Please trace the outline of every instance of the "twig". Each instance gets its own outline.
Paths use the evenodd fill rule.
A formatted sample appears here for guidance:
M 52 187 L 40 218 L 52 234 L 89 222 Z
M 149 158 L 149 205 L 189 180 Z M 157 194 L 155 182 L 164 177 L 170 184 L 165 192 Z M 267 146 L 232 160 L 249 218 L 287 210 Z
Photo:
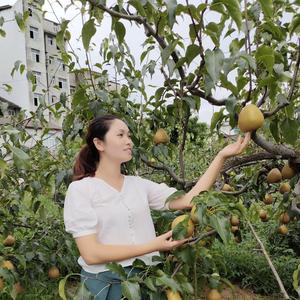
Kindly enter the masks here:
M 284 299 L 290 299 L 278 274 L 263 244 L 256 233 L 256 232 L 253 227 L 249 220 L 247 220 L 247 222 L 255 238 L 259 244 L 266 259 L 277 281 L 281 291 L 284 297 Z

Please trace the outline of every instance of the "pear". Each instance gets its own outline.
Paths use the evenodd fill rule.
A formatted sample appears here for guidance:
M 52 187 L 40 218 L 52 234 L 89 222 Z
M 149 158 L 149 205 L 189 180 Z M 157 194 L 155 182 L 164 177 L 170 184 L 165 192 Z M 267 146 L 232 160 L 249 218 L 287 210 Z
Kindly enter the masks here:
M 285 235 L 288 233 L 288 229 L 286 225 L 281 225 L 280 227 L 279 225 L 278 231 L 280 234 Z
M 234 226 L 238 226 L 240 222 L 238 217 L 234 215 L 232 215 L 230 221 L 231 225 Z
M 291 191 L 291 187 L 289 183 L 285 182 L 287 183 L 281 183 L 280 188 L 279 186 L 279 191 L 281 194 L 288 193 Z
M 3 245 L 6 246 L 13 246 L 15 244 L 15 240 L 14 236 L 10 235 L 8 235 L 3 242 Z
M 194 224 L 191 219 L 190 219 L 188 215 L 181 215 L 177 217 L 173 220 L 171 227 L 173 230 L 175 227 L 175 226 L 183 221 L 187 218 L 188 218 L 187 231 L 187 232 L 185 237 L 187 238 L 193 235 L 194 229 Z
M 288 213 L 286 212 L 281 214 L 279 219 L 281 223 L 286 224 L 288 224 L 290 221 L 290 217 Z
M 53 266 L 49 268 L 48 273 L 48 277 L 51 279 L 58 279 L 56 278 L 60 277 L 60 270 L 55 266 Z
M 167 133 L 163 128 L 159 128 L 156 132 L 153 138 L 154 142 L 156 145 L 159 144 L 165 144 L 169 143 L 170 139 Z
M 263 219 L 263 221 L 268 219 L 268 216 L 266 211 L 262 209 L 259 211 L 259 216 L 262 221 Z
M 287 164 L 285 165 L 284 166 L 281 171 L 282 177 L 284 179 L 291 179 L 295 174 L 295 172 L 293 168 L 292 168 Z
M 281 173 L 278 168 L 274 168 L 271 170 L 270 171 L 267 176 L 267 182 L 270 183 L 276 183 L 281 181 L 282 177 Z
M 225 183 L 222 188 L 222 192 L 223 191 L 229 192 L 234 190 L 233 189 L 230 185 Z
M 263 201 L 264 201 L 265 204 L 268 205 L 273 203 L 273 198 L 271 194 L 266 194 Z
M 262 127 L 264 122 L 264 118 L 263 114 L 257 106 L 253 104 L 249 104 L 242 109 L 239 115 L 238 122 L 238 126 L 242 132 L 247 132 L 256 130 L 261 127 Z

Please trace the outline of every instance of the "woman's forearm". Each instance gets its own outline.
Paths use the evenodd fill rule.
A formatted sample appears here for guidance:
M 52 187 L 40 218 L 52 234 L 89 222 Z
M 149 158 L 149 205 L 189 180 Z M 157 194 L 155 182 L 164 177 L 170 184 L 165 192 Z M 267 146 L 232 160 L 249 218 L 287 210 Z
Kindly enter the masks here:
M 112 245 L 102 244 L 96 241 L 93 237 L 87 236 L 76 240 L 77 245 L 81 255 L 87 264 L 93 265 L 94 264 L 104 264 L 109 262 L 120 261 L 124 260 L 156 251 L 155 247 L 151 243 L 135 245 Z M 90 245 L 87 247 L 85 246 Z
M 187 193 L 183 196 L 171 201 L 169 205 L 170 209 L 178 210 L 192 207 L 191 200 L 196 196 L 202 191 L 209 190 L 211 187 L 215 182 L 223 166 L 225 161 L 225 159 L 222 155 L 218 154 L 214 159 L 206 171 L 199 179 L 193 188 Z

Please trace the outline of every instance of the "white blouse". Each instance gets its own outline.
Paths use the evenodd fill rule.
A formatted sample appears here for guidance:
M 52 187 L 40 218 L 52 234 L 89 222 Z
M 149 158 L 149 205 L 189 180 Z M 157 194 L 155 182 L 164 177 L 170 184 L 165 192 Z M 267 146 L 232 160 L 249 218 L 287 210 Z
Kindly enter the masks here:
M 71 183 L 68 188 L 64 205 L 64 219 L 66 231 L 72 234 L 74 238 L 92 234 L 97 234 L 97 238 L 100 243 L 113 245 L 114 244 L 123 245 L 148 243 L 155 238 L 155 231 L 153 222 L 151 216 L 150 209 L 159 210 L 164 210 L 169 208 L 164 202 L 177 189 L 169 187 L 163 183 L 159 184 L 143 178 L 135 176 L 125 176 L 123 186 L 120 192 L 100 178 L 94 177 L 87 177 Z M 84 259 L 80 255 L 78 262 L 86 272 L 97 273 L 107 270 L 105 264 L 89 265 L 85 263 Z M 160 254 L 157 252 L 154 252 L 137 257 L 149 265 L 153 264 L 152 257 Z M 132 258 L 117 262 L 123 266 L 127 266 L 132 264 L 135 258 Z

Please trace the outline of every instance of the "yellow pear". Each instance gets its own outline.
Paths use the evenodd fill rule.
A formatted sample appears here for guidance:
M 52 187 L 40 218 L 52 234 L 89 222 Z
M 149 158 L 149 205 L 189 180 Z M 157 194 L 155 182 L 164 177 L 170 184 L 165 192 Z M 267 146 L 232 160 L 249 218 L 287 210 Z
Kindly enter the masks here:
M 263 114 L 257 106 L 253 104 L 249 104 L 242 109 L 239 115 L 238 122 L 238 126 L 242 132 L 247 132 L 256 130 L 261 127 L 262 127 L 264 122 L 264 118 Z
M 234 215 L 232 215 L 230 219 L 230 222 L 232 226 L 238 226 L 240 222 L 238 217 Z
M 198 224 L 199 222 L 198 216 L 196 214 L 197 206 L 195 205 L 194 204 L 191 210 L 191 218 L 193 222 L 193 223 Z
M 259 212 L 259 216 L 261 220 L 266 220 L 268 217 L 267 212 L 265 210 L 261 209 Z
M 2 262 L 1 267 L 4 269 L 14 270 L 15 268 L 12 262 L 8 260 L 6 260 Z
M 279 219 L 281 223 L 286 224 L 288 224 L 290 221 L 290 217 L 288 213 L 286 212 L 281 214 Z
M 295 172 L 293 168 L 292 168 L 287 164 L 285 165 L 284 166 L 281 171 L 282 177 L 284 179 L 291 179 L 295 174 Z
M 239 229 L 239 227 L 237 226 L 231 226 L 231 231 L 232 233 L 236 233 Z
M 194 229 L 194 225 L 192 221 L 188 215 L 181 215 L 177 217 L 173 220 L 171 227 L 173 230 L 175 227 L 175 226 L 183 221 L 187 218 L 188 218 L 187 233 L 185 237 L 186 238 L 187 238 L 193 235 Z
M 217 289 L 211 289 L 208 294 L 207 296 L 207 300 L 220 300 L 222 299 L 221 295 Z
M 174 292 L 171 289 L 167 289 L 166 291 L 167 299 L 170 300 L 180 300 L 182 299 L 178 291 Z
M 58 279 L 56 278 L 60 277 L 60 273 L 59 269 L 55 266 L 53 266 L 49 268 L 48 273 L 48 277 L 52 279 Z
M 288 229 L 286 225 L 281 225 L 280 227 L 279 225 L 278 231 L 280 234 L 285 235 L 288 233 Z
M 225 183 L 222 188 L 222 191 L 227 191 L 225 192 L 233 191 L 233 189 L 230 185 Z
M 263 201 L 264 201 L 265 204 L 268 205 L 273 203 L 273 198 L 271 194 L 266 194 Z
M 282 177 L 281 173 L 278 168 L 272 168 L 274 169 L 270 170 L 267 176 L 267 182 L 270 183 L 276 183 L 281 181 Z
M 3 245 L 6 246 L 13 246 L 15 244 L 15 240 L 14 236 L 10 235 L 8 235 L 3 242 Z
M 288 193 L 291 191 L 291 187 L 289 183 L 285 182 L 286 183 L 281 183 L 280 188 L 279 186 L 279 191 L 281 194 Z
M 159 128 L 156 132 L 153 138 L 154 142 L 156 145 L 162 143 L 162 144 L 166 144 L 169 143 L 170 139 L 167 133 L 163 128 Z

